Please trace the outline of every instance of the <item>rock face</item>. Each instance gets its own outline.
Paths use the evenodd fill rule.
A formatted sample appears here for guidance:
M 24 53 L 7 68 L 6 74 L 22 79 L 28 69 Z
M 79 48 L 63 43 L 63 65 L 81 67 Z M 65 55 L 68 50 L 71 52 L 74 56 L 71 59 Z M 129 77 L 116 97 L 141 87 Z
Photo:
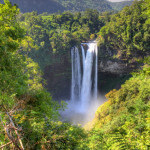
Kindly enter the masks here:
M 99 49 L 99 57 L 98 74 L 98 84 L 99 90 L 101 94 L 105 94 L 109 92 L 110 90 L 115 89 L 119 89 L 123 83 L 131 77 L 130 73 L 141 66 L 141 64 L 137 63 L 131 56 L 131 59 L 124 59 L 124 57 L 119 54 L 119 58 L 118 56 L 118 52 L 115 50 L 107 49 L 106 47 L 102 47 L 100 48 Z M 134 54 L 136 55 L 133 57 L 138 57 L 140 56 L 135 56 L 138 54 Z M 118 57 L 115 57 L 116 56 Z
M 119 62 L 115 62 L 108 60 L 104 61 L 100 61 L 99 68 L 100 72 L 106 72 L 110 73 L 108 72 L 115 74 L 121 74 L 125 73 L 126 68 L 126 64 L 124 64 Z
M 116 58 L 115 56 L 118 55 L 118 52 L 115 50 L 108 49 L 104 47 L 100 47 L 102 48 L 99 48 L 99 72 L 110 73 L 110 74 L 123 75 L 128 74 L 141 66 L 142 65 L 133 60 L 135 59 L 130 60 L 128 59 L 129 60 L 126 59 L 122 56 L 120 56 Z
M 118 75 L 121 75 L 128 74 L 138 67 L 138 64 L 137 63 L 133 63 L 129 64 L 125 62 L 116 60 L 117 61 L 113 60 L 101 60 L 99 63 L 99 71 L 101 72 L 110 73 Z

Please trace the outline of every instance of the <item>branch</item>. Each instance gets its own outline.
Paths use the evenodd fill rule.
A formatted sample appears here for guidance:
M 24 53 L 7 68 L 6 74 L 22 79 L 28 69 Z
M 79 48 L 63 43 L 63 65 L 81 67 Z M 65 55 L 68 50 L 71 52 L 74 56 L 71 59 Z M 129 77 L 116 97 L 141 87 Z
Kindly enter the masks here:
M 13 124 L 8 124 L 10 125 L 7 125 L 7 128 L 19 131 L 22 131 L 22 128 L 17 128 L 12 125 Z
M 5 131 L 9 139 L 10 141 L 11 139 L 11 143 L 12 143 L 20 150 L 22 150 L 18 145 L 16 141 L 13 139 L 9 133 L 8 129 L 7 128 L 4 124 L 1 116 L 0 117 L 1 121 Z M 8 144 L 8 143 L 7 142 L 7 144 Z M 4 146 L 4 145 L 3 144 L 3 146 Z M 0 148 L 1 148 L 1 147 L 0 146 Z M 2 148 L 3 148 L 3 147 L 2 146 Z
M 0 149 L 2 149 L 6 146 L 12 144 L 12 141 L 8 143 L 1 146 L 0 145 Z
M 18 145 L 18 144 L 9 133 L 8 129 L 6 128 L 8 127 L 5 127 L 5 131 L 6 131 L 8 137 L 16 147 L 20 150 L 22 150 Z
M 19 133 L 18 133 L 16 129 L 15 132 L 16 134 L 22 149 L 23 150 L 24 150 L 23 144 L 20 137 Z M 9 116 L 9 117 L 11 124 L 12 122 L 13 127 L 17 129 L 18 128 L 16 128 L 11 116 L 10 116 L 8 112 L 5 113 Z
M 9 138 L 16 146 L 18 149 L 23 150 L 24 150 L 23 144 L 21 140 L 20 135 L 19 135 L 17 130 L 15 130 L 15 132 L 19 141 L 19 142 L 21 146 L 21 148 L 19 147 L 17 143 L 9 134 L 7 127 L 5 127 L 5 131 L 6 131 Z M 18 129 L 16 128 L 11 115 L 10 115 L 6 109 L 3 105 L 1 105 L 5 110 L 7 115 L 8 115 L 10 121 L 13 127 L 13 128 Z M 1 117 L 1 119 L 2 119 L 2 118 Z

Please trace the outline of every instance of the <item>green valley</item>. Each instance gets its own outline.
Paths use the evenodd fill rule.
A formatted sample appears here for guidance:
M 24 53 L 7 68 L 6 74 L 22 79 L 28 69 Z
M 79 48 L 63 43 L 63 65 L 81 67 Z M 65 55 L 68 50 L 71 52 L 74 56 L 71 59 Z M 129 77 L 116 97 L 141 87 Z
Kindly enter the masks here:
M 131 6 L 123 7 L 124 3 L 116 5 L 104 0 L 71 1 L 67 0 L 43 1 L 46 5 L 41 5 L 41 1 L 38 2 L 38 12 L 31 4 L 37 5 L 32 1 L 11 1 L 16 3 L 18 2 L 18 6 L 14 5 L 8 0 L 4 0 L 4 3 L 0 2 L 0 149 L 5 150 L 150 150 L 150 0 L 135 0 Z M 94 108 L 95 116 L 91 121 L 87 122 L 84 126 L 64 119 L 63 113 L 68 107 L 76 109 L 80 109 L 80 105 L 86 104 L 86 98 L 90 100 L 90 105 L 93 105 L 95 98 L 99 102 L 97 111 Z M 90 117 L 93 112 L 93 108 L 85 110 L 89 114 L 84 116 L 79 110 L 74 118 L 73 112 L 66 114 L 73 120 L 75 117 L 80 120 Z M 83 90 L 83 78 L 90 70 L 85 64 L 89 60 L 91 67 L 91 72 L 90 76 L 86 78 L 85 83 L 86 91 Z M 82 93 L 86 93 L 88 88 L 86 82 L 91 87 L 89 97 L 84 98 Z M 76 107 L 72 97 L 81 97 L 81 99 L 77 99 L 78 104 Z M 98 89 L 97 97 L 90 97 Z M 25 9 L 22 11 L 22 3 Z M 73 100 L 73 105 L 68 105 L 70 104 Z M 107 100 L 102 99 L 105 96 Z M 54 5 L 47 6 L 51 3 Z M 27 13 L 21 13 L 19 9 L 23 12 Z M 41 11 L 46 10 L 46 12 Z

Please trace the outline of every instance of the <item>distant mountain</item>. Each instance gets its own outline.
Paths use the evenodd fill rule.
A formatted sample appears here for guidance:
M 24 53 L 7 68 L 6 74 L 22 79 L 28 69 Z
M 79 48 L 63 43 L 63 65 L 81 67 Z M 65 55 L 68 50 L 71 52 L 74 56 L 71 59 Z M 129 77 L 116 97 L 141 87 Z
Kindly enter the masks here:
M 17 4 L 19 7 L 22 13 L 23 11 L 23 13 L 28 12 L 37 11 L 39 13 L 47 12 L 50 13 L 54 13 L 59 11 L 61 12 L 65 10 L 65 9 L 61 4 L 56 1 L 52 0 L 10 0 L 10 2 L 14 3 L 12 4 Z M 3 0 L 0 0 L 0 3 L 3 3 Z
M 36 11 L 39 13 L 47 12 L 49 13 L 62 12 L 67 10 L 74 11 L 83 11 L 88 8 L 95 9 L 96 9 L 100 12 L 108 11 L 113 10 L 121 10 L 124 6 L 129 5 L 131 5 L 132 2 L 119 2 L 113 3 L 106 0 L 10 0 L 13 4 L 17 4 L 22 12 L 29 12 Z M 3 3 L 3 0 L 0 0 L 0 3 Z
M 79 11 L 83 11 L 88 8 L 95 9 L 96 9 L 100 12 L 109 11 L 107 10 L 112 10 L 112 8 L 107 0 L 55 0 L 58 2 L 68 10 Z
M 133 0 L 130 0 L 130 1 L 116 2 L 109 2 L 109 3 L 113 10 L 115 10 L 119 11 L 120 10 L 126 6 L 130 6 L 133 2 Z

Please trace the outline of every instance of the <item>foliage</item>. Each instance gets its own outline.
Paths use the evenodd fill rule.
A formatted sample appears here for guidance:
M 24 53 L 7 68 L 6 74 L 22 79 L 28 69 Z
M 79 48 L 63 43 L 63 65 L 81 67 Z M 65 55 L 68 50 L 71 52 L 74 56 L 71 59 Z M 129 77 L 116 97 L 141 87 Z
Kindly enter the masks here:
M 47 132 L 44 131 L 43 134 L 45 134 L 46 139 L 43 138 L 41 141 L 41 147 L 47 149 L 60 149 L 64 150 L 77 149 L 82 149 L 86 148 L 86 143 L 85 145 L 84 140 L 86 137 L 87 136 L 85 132 L 81 127 L 71 126 L 71 125 L 67 123 L 57 122 L 51 122 L 47 124 L 48 125 L 43 128 L 49 131 Z
M 0 144 L 4 145 L 11 140 L 10 145 L 6 146 L 6 149 L 11 149 L 15 146 L 16 149 L 18 149 L 20 140 L 22 139 L 25 145 L 25 141 L 29 141 L 30 136 L 29 136 L 31 132 L 37 132 L 31 136 L 35 136 L 41 135 L 41 127 L 47 124 L 45 119 L 49 120 L 53 120 L 58 118 L 58 111 L 61 107 L 57 103 L 52 101 L 50 94 L 43 88 L 42 83 L 41 73 L 37 64 L 30 58 L 25 55 L 20 54 L 23 51 L 18 50 L 22 41 L 20 40 L 24 39 L 25 34 L 24 29 L 22 29 L 16 19 L 19 12 L 15 6 L 12 6 L 8 0 L 6 0 L 4 4 L 0 4 L 0 11 L 1 15 L 0 20 L 1 24 L 0 29 L 0 61 L 0 127 L 1 125 L 0 132 Z M 24 131 L 24 136 L 18 137 L 19 133 L 17 131 Z M 35 142 L 35 138 L 31 139 Z
M 79 0 L 46 0 L 42 1 L 38 0 L 36 2 L 38 3 L 34 3 L 34 1 L 27 0 L 22 2 L 18 0 L 10 0 L 13 4 L 17 4 L 23 13 L 29 12 L 36 11 L 41 14 L 42 13 L 48 12 L 49 13 L 58 13 L 66 11 L 76 12 L 79 11 L 84 11 L 88 8 L 93 9 L 95 9 L 100 12 L 108 11 L 113 10 L 121 10 L 124 6 L 129 5 L 131 5 L 132 2 L 124 1 L 126 2 L 121 2 L 113 3 L 106 0 L 85 0 L 87 1 L 82 0 L 78 1 Z M 4 0 L 0 0 L 1 4 L 3 1 Z M 41 6 L 43 7 L 40 7 Z
M 0 130 L 0 143 L 3 149 L 24 149 L 45 149 L 81 149 L 85 148 L 86 144 L 84 142 L 85 137 L 87 136 L 85 131 L 81 127 L 73 126 L 67 123 L 58 122 L 59 113 L 58 112 L 63 106 L 53 101 L 51 96 L 42 86 L 44 81 L 41 77 L 41 73 L 37 64 L 30 58 L 28 58 L 28 54 L 31 50 L 31 48 L 38 48 L 34 41 L 29 36 L 25 37 L 24 29 L 21 28 L 17 20 L 18 10 L 16 7 L 11 5 L 9 1 L 5 1 L 5 4 L 0 5 L 1 18 L 2 25 L 0 29 L 1 37 L 1 43 L 0 52 L 1 54 L 0 59 L 1 63 L 0 68 Z M 67 34 L 69 32 L 64 32 Z M 43 44 L 41 42 L 41 47 Z
M 132 78 L 131 78 L 123 85 L 122 86 L 120 90 L 114 90 L 108 93 L 106 96 L 108 99 L 108 101 L 98 108 L 97 112 L 96 113 L 95 124 L 94 129 L 96 130 L 100 128 L 102 140 L 99 142 L 104 143 L 105 143 L 103 148 L 102 149 L 134 149 L 147 149 L 150 143 L 149 137 L 150 133 L 149 124 L 149 113 L 150 105 L 149 101 L 150 89 L 149 71 L 150 67 L 149 65 L 147 65 L 142 68 L 144 69 L 137 73 L 134 73 Z M 92 133 L 93 138 L 96 136 L 93 132 Z
M 85 0 L 87 1 L 79 0 L 81 1 L 75 0 L 47 0 L 43 1 L 37 0 L 37 3 L 34 3 L 34 1 L 27 0 L 22 2 L 17 0 L 10 0 L 13 4 L 17 4 L 23 13 L 35 11 L 35 10 L 39 13 L 45 13 L 43 12 L 53 13 L 57 13 L 67 11 L 69 10 L 74 12 L 79 11 L 84 11 L 88 8 L 92 9 L 96 9 L 97 11 L 102 12 L 112 10 L 112 7 L 111 7 L 109 2 L 105 0 Z M 4 1 L 0 0 L 1 3 Z M 40 7 L 41 6 L 43 7 Z
M 116 57 L 120 59 L 124 59 L 128 60 L 129 64 L 131 62 L 135 62 L 135 59 L 140 58 L 144 58 L 144 56 L 149 55 L 150 40 L 149 35 L 150 37 L 150 30 L 149 26 L 147 22 L 149 17 L 148 11 L 149 9 L 146 4 L 146 7 L 145 5 L 146 1 L 134 1 L 133 5 L 129 7 L 125 7 L 123 10 L 118 13 L 111 16 L 111 20 L 102 28 L 101 29 L 99 33 L 99 41 L 101 45 L 102 46 L 103 46 L 107 49 L 112 49 L 117 51 Z
M 137 59 L 143 58 L 145 64 L 142 69 L 136 72 L 137 73 L 132 73 L 132 77 L 123 84 L 119 90 L 113 90 L 109 92 L 106 96 L 109 100 L 99 107 L 97 111 L 94 119 L 92 123 L 94 126 L 89 135 L 88 146 L 92 149 L 114 149 L 118 150 L 122 149 L 124 150 L 129 149 L 133 150 L 138 149 L 143 149 L 147 150 L 150 146 L 150 140 L 149 115 L 150 105 L 149 101 L 150 89 L 149 71 L 150 67 L 149 62 L 149 44 L 150 42 L 148 37 L 149 35 L 149 1 L 139 1 L 134 3 L 131 7 L 126 7 L 118 13 L 111 16 L 111 17 L 101 29 L 98 36 L 101 47 L 105 47 L 107 49 L 112 49 L 117 51 L 116 58 L 120 59 L 125 59 L 129 62 L 137 61 Z
M 26 28 L 28 37 L 27 39 L 23 41 L 22 46 L 22 50 L 26 50 L 26 53 L 32 58 L 39 63 L 40 66 L 43 70 L 46 65 L 54 63 L 53 61 L 62 60 L 63 57 L 67 57 L 68 54 L 71 48 L 72 47 L 82 42 L 80 41 L 85 41 L 89 39 L 89 38 L 92 33 L 92 39 L 94 39 L 95 35 L 93 34 L 97 33 L 100 28 L 104 25 L 104 22 L 102 18 L 99 18 L 99 15 L 98 11 L 89 9 L 82 13 L 78 12 L 74 14 L 68 11 L 58 15 L 56 14 L 49 15 L 45 14 L 37 15 L 37 13 L 35 12 L 23 14 L 19 17 L 20 23 L 20 24 Z M 57 56 L 58 57 L 53 60 L 53 58 L 56 54 Z
M 67 10 L 78 11 L 84 11 L 88 8 L 95 9 L 99 11 L 100 12 L 102 12 L 112 10 L 111 5 L 110 7 L 110 3 L 105 0 L 86 0 L 88 1 L 80 0 L 81 1 L 75 0 L 55 0 L 57 1 L 64 6 Z
M 117 10 L 118 11 L 122 10 L 125 6 L 130 6 L 133 2 L 133 0 L 129 1 L 125 1 L 119 2 L 111 2 L 109 3 L 113 10 Z
M 100 14 L 97 10 L 88 9 L 84 12 L 80 12 L 72 13 L 68 11 L 64 12 L 61 14 L 52 14 L 44 13 L 39 15 L 35 12 L 30 13 L 20 14 L 17 19 L 19 20 L 20 24 L 26 31 L 26 38 L 22 41 L 21 46 L 21 50 L 23 54 L 31 58 L 39 64 L 40 68 L 44 73 L 44 77 L 47 81 L 47 88 L 52 94 L 55 99 L 64 99 L 69 98 L 69 90 L 71 73 L 70 50 L 72 47 L 76 46 L 80 48 L 80 43 L 90 40 L 95 40 L 96 34 L 99 30 L 105 23 L 105 17 L 100 17 Z M 106 14 L 101 14 L 104 16 Z M 58 90 L 61 88 L 62 90 Z

